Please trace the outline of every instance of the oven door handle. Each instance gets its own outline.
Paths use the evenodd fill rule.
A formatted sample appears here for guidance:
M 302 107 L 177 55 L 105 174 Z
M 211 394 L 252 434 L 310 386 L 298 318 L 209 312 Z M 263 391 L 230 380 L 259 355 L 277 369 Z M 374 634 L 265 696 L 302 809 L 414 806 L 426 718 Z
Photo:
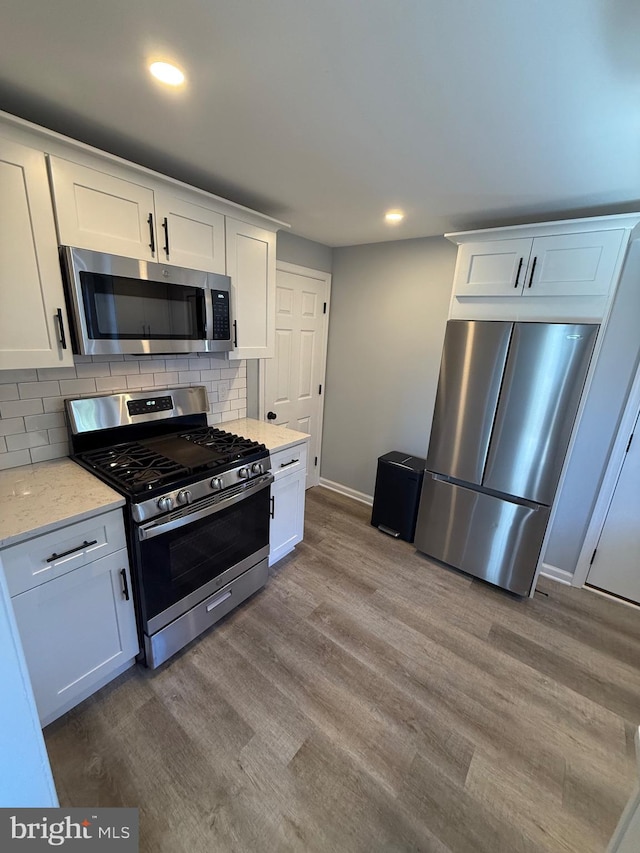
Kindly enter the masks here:
M 172 531 L 188 524 L 219 512 L 270 486 L 274 479 L 272 473 L 267 473 L 249 485 L 240 492 L 228 498 L 201 510 L 196 510 L 180 517 L 163 522 L 154 522 L 138 527 L 138 535 L 140 540 L 146 540 Z

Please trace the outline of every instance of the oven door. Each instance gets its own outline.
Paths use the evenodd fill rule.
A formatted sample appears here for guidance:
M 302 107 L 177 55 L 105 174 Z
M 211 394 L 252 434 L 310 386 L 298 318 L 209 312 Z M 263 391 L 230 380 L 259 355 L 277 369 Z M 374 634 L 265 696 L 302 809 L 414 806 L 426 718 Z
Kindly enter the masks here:
M 270 495 L 271 473 L 221 494 L 212 496 L 163 518 L 137 527 L 137 578 L 143 631 L 150 636 L 268 556 L 269 549 Z

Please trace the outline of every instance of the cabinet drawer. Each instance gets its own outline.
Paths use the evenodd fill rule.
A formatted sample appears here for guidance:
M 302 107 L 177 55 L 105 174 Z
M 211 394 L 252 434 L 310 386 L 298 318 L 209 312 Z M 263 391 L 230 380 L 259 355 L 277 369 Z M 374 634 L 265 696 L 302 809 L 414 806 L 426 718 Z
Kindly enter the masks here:
M 306 470 L 307 462 L 307 441 L 271 454 L 272 471 L 276 479 L 301 470 Z
M 4 568 L 9 592 L 12 597 L 122 548 L 126 548 L 126 541 L 122 511 L 118 509 L 67 526 L 4 549 L 1 554 L 2 564 Z

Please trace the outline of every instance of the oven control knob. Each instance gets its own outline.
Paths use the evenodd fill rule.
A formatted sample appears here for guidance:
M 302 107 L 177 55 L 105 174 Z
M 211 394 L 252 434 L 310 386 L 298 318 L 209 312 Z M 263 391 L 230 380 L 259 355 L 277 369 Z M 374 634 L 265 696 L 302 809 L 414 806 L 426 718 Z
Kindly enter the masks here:
M 261 474 L 264 472 L 264 468 L 262 463 L 258 462 L 253 464 L 251 469 L 253 473 L 257 474 Z
M 216 490 L 220 490 L 223 486 L 223 482 L 221 478 L 217 477 L 212 479 L 210 485 L 212 489 Z
M 243 467 L 238 470 L 238 476 L 241 478 L 245 479 L 249 477 L 250 475 L 250 471 L 249 467 Z
M 164 496 L 159 499 L 157 503 L 158 508 L 162 511 L 168 511 L 172 509 L 174 504 L 173 499 L 169 496 Z
M 191 503 L 192 498 L 192 494 L 190 490 L 186 489 L 178 492 L 176 499 L 178 503 L 183 505 Z

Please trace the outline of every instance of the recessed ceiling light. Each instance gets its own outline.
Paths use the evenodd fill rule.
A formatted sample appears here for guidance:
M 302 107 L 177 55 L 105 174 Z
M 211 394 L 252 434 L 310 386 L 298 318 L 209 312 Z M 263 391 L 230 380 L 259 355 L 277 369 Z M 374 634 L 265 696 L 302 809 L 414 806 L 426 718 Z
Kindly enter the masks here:
M 392 224 L 396 224 L 403 220 L 404 214 L 400 211 L 394 210 L 386 213 L 385 215 L 385 219 L 388 223 Z
M 178 86 L 185 82 L 185 74 L 176 66 L 167 62 L 157 61 L 150 64 L 149 69 L 152 75 L 165 84 L 173 86 Z

